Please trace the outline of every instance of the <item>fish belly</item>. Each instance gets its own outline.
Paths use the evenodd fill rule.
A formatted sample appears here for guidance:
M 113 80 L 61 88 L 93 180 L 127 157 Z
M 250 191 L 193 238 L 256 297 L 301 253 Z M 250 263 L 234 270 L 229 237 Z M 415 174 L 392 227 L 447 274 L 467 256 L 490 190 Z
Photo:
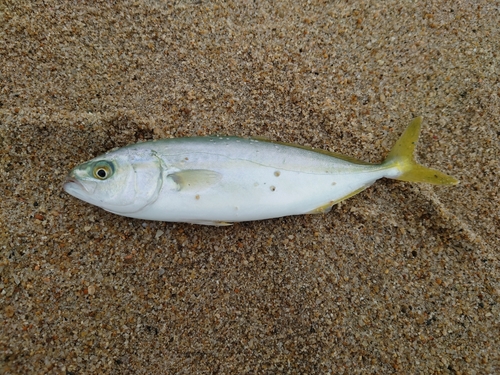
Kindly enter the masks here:
M 130 216 L 150 220 L 198 223 L 223 222 L 235 222 L 257 220 L 310 213 L 321 207 L 326 207 L 370 185 L 378 179 L 385 176 L 386 171 L 366 169 L 360 172 L 358 165 L 355 171 L 349 172 L 344 169 L 340 172 L 330 171 L 326 173 L 307 173 L 304 168 L 295 168 L 285 165 L 280 168 L 276 165 L 268 166 L 248 160 L 229 160 L 225 162 L 218 159 L 212 171 L 221 175 L 221 180 L 212 186 L 173 188 L 168 176 L 157 200 L 140 211 Z

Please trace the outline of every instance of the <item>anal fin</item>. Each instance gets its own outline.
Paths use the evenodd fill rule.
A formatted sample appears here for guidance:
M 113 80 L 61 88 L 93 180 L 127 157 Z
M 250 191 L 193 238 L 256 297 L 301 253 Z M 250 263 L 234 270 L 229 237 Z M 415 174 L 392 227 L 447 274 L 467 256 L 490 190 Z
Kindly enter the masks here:
M 322 214 L 330 212 L 333 206 L 359 193 L 372 185 L 370 183 L 369 185 L 363 186 L 360 188 L 336 200 L 330 201 L 327 203 L 316 208 L 311 211 L 307 212 L 307 214 Z
M 220 221 L 201 220 L 193 220 L 195 221 L 190 221 L 187 223 L 194 224 L 202 225 L 215 226 L 230 226 L 234 224 L 230 222 Z
M 318 207 L 306 213 L 309 214 L 324 214 L 330 212 L 334 203 L 333 201 L 328 202 L 328 203 Z

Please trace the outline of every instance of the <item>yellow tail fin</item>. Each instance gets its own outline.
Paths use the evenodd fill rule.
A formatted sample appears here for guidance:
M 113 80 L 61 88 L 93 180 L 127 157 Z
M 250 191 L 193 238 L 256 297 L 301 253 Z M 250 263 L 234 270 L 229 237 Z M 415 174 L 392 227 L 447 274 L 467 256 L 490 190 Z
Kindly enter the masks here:
M 388 167 L 396 167 L 403 173 L 394 179 L 415 182 L 422 182 L 440 185 L 451 185 L 459 183 L 456 179 L 439 171 L 422 166 L 415 161 L 413 156 L 415 147 L 419 137 L 422 120 L 422 117 L 416 117 L 410 124 L 393 147 L 383 164 Z

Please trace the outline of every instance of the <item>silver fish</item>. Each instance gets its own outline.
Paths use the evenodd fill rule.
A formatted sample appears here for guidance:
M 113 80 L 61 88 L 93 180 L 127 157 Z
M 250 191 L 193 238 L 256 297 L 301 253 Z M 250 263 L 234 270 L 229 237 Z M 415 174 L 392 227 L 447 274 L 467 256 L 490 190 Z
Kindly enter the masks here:
M 131 145 L 108 152 L 76 167 L 69 173 L 64 184 L 64 190 L 75 197 L 116 214 L 140 219 L 212 225 L 228 225 L 234 222 L 266 219 L 292 215 L 326 213 L 336 204 L 362 191 L 383 177 L 397 180 L 445 185 L 457 184 L 457 180 L 439 171 L 427 168 L 415 162 L 413 152 L 419 136 L 422 118 L 414 118 L 382 164 L 371 164 L 343 155 L 296 145 L 247 138 L 213 136 L 156 140 Z

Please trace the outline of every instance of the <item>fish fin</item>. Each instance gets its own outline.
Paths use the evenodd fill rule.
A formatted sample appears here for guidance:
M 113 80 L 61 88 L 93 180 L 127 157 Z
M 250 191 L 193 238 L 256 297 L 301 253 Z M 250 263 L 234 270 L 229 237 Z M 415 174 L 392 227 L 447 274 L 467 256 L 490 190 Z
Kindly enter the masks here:
M 222 175 L 220 173 L 210 170 L 196 169 L 188 170 L 172 173 L 168 175 L 175 183 L 178 190 L 194 190 L 199 191 L 205 189 L 218 183 L 222 179 Z
M 220 221 L 201 220 L 197 220 L 199 221 L 190 221 L 187 223 L 194 224 L 202 225 L 217 226 L 230 226 L 234 224 L 230 222 Z
M 369 183 L 359 188 L 343 197 L 331 202 L 332 206 L 337 204 L 343 201 L 356 195 L 366 189 L 373 184 L 371 183 Z
M 309 214 L 325 214 L 331 211 L 333 203 L 333 201 L 331 201 L 314 209 L 306 213 Z
M 396 167 L 402 173 L 393 179 L 414 182 L 422 182 L 439 185 L 453 185 L 458 183 L 458 180 L 437 170 L 431 169 L 417 163 L 414 158 L 414 150 L 418 140 L 422 121 L 422 117 L 417 117 L 409 124 L 407 128 L 393 147 L 382 165 L 388 168 Z
M 354 191 L 336 200 L 331 201 L 308 212 L 306 213 L 309 214 L 322 214 L 330 212 L 333 206 L 357 194 L 371 186 L 371 183 L 357 189 Z
M 336 204 L 346 200 L 347 199 L 348 199 L 355 196 L 355 195 L 360 193 L 364 190 L 368 189 L 368 188 L 373 185 L 371 183 L 360 187 L 360 188 L 355 190 L 351 193 L 350 193 L 345 196 L 334 201 L 332 201 L 332 206 L 336 205 Z

